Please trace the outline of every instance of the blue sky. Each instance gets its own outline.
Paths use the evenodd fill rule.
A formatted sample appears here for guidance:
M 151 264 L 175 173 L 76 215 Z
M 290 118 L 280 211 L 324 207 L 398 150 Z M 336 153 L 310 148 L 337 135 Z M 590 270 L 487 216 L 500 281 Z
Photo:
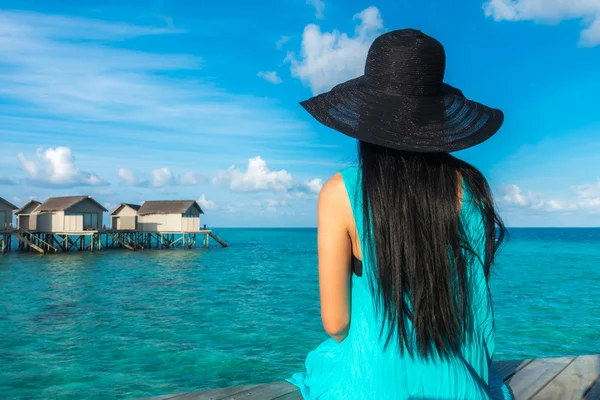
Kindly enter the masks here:
M 31 198 L 88 193 L 110 208 L 121 202 L 182 198 L 200 200 L 206 214 L 204 221 L 211 226 L 316 226 L 316 198 L 322 182 L 342 168 L 355 162 L 355 142 L 317 124 L 297 103 L 361 73 L 370 41 L 385 31 L 409 27 L 419 29 L 443 42 L 447 53 L 446 82 L 460 87 L 467 96 L 505 111 L 506 123 L 497 135 L 479 147 L 456 154 L 487 174 L 504 218 L 510 226 L 600 226 L 600 116 L 597 99 L 600 92 L 600 0 L 541 2 L 537 0 L 400 1 L 306 0 L 199 2 L 178 0 L 132 1 L 46 1 L 0 1 L 0 196 L 19 205 Z

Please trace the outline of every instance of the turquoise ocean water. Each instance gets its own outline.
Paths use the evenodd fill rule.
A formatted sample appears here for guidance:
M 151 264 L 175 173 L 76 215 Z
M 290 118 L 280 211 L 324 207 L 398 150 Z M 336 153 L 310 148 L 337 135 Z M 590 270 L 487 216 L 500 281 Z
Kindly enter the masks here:
M 320 323 L 316 261 L 316 229 L 223 229 L 218 232 L 231 244 L 231 248 L 204 250 L 155 250 L 136 252 L 113 250 L 98 254 L 82 253 L 43 256 L 14 253 L 0 257 L 0 399 L 95 399 L 132 398 L 235 385 L 281 380 L 302 369 L 305 355 L 326 338 Z M 600 353 L 600 229 L 512 229 L 509 243 L 502 253 L 492 281 L 497 327 L 497 359 L 506 359 Z

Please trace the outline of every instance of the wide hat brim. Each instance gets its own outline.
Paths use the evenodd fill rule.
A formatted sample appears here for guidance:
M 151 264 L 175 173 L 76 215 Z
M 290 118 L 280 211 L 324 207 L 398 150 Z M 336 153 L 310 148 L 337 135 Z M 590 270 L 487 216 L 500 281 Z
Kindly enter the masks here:
M 432 96 L 403 95 L 387 90 L 364 75 L 336 86 L 328 92 L 316 96 L 300 103 L 313 117 L 326 126 L 356 139 L 393 149 L 416 152 L 451 152 L 463 150 L 486 141 L 500 129 L 504 120 L 503 112 L 466 98 L 460 90 L 444 83 L 438 95 Z

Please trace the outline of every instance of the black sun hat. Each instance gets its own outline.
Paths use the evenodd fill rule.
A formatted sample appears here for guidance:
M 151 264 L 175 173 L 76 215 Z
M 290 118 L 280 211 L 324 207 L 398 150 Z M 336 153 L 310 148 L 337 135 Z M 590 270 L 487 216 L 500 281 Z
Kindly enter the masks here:
M 503 112 L 466 98 L 460 90 L 443 82 L 446 64 L 445 50 L 440 42 L 418 30 L 404 29 L 386 33 L 375 39 L 368 52 L 364 75 L 336 86 L 328 92 L 299 103 L 317 120 L 328 127 L 359 140 L 394 149 L 417 152 L 452 152 L 468 148 L 484 142 L 499 130 L 504 120 Z

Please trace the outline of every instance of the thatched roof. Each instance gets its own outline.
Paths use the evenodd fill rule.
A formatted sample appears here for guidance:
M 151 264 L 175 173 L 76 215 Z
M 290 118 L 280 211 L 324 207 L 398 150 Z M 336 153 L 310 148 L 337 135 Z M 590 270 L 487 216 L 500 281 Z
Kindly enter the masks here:
M 15 215 L 21 214 L 24 210 L 32 204 L 36 204 L 34 205 L 39 206 L 43 203 L 41 203 L 35 200 L 30 200 L 30 201 L 26 203 L 20 208 L 15 211 L 14 212 Z
M 18 207 L 4 199 L 5 198 L 0 197 L 0 202 L 2 202 L 9 206 L 10 207 L 14 210 L 18 208 Z
M 113 215 L 123 207 L 128 207 L 136 211 L 138 211 L 139 210 L 141 206 L 139 205 L 128 203 L 121 203 L 109 213 L 109 215 Z
M 172 200 L 168 201 L 145 201 L 138 211 L 137 215 L 164 214 L 181 214 L 185 213 L 193 206 L 197 207 L 200 213 L 200 214 L 204 214 L 201 208 L 197 202 L 193 200 Z
M 73 206 L 85 200 L 89 199 L 100 207 L 103 211 L 107 211 L 103 206 L 96 201 L 90 196 L 67 196 L 63 197 L 58 197 L 50 198 L 44 202 L 41 206 L 35 210 L 40 213 L 45 212 L 64 211 Z

